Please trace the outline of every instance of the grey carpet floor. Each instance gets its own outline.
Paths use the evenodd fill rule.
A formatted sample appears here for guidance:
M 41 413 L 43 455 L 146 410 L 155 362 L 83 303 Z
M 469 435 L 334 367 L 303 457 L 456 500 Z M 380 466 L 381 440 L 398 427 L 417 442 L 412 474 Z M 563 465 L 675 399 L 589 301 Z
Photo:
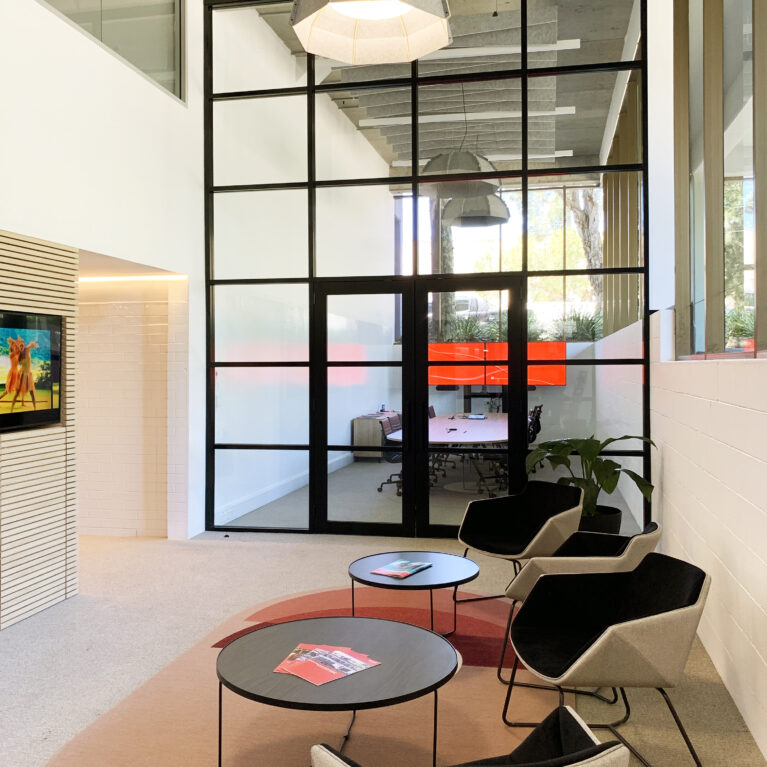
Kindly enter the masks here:
M 0 763 L 6 767 L 41 767 L 66 742 L 231 615 L 263 601 L 319 587 L 336 588 L 347 585 L 347 564 L 357 557 L 383 550 L 429 548 L 456 553 L 460 550 L 456 541 L 277 534 L 239 534 L 207 533 L 192 541 L 168 541 L 159 539 L 82 537 L 80 545 L 80 594 L 0 633 Z M 765 763 L 702 647 L 696 644 L 683 685 L 672 694 L 707 767 L 727 765 L 756 767 Z M 680 765 L 677 733 L 656 692 L 640 691 L 631 694 L 637 743 L 647 747 L 648 755 L 672 755 L 653 764 Z M 482 573 L 471 589 L 492 594 L 509 580 L 508 564 L 491 558 L 481 558 Z M 108 754 L 98 767 L 109 764 Z

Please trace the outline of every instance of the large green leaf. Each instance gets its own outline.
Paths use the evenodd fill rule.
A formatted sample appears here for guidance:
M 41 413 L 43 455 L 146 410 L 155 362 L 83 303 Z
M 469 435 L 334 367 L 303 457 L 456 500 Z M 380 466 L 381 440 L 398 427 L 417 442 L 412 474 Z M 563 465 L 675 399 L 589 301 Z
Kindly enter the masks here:
M 580 456 L 587 461 L 592 461 L 598 456 L 601 449 L 601 443 L 592 436 L 589 439 L 577 440 L 578 446 L 577 451 Z
M 651 496 L 654 488 L 654 486 L 642 476 L 631 470 L 627 469 L 621 469 L 621 471 L 631 477 L 640 491 L 647 500 L 651 500 Z
M 620 476 L 619 472 L 620 468 L 619 464 L 609 459 L 602 459 L 596 458 L 592 464 L 592 470 L 597 483 L 606 493 L 610 494 L 615 490 Z

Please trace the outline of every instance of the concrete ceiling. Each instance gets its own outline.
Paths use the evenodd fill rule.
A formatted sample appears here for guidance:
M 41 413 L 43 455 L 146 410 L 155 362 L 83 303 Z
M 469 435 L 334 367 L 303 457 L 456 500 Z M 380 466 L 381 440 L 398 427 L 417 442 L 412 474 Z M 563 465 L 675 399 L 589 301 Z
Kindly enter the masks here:
M 420 165 L 435 155 L 462 146 L 490 157 L 499 170 L 513 170 L 521 167 L 521 88 L 518 79 L 491 82 L 424 86 L 419 91 Z M 529 150 L 531 167 L 553 168 L 597 163 L 617 80 L 616 72 L 529 78 Z M 574 0 L 528 0 L 528 60 L 530 68 L 595 63 L 622 60 L 633 7 L 639 0 L 592 0 L 588 3 Z M 366 80 L 409 76 L 410 65 L 349 66 L 325 60 L 317 60 L 318 82 L 349 83 L 350 89 L 333 93 L 331 98 L 391 166 L 391 175 L 408 174 L 412 165 L 410 88 L 366 90 L 353 86 Z M 449 0 L 453 41 L 449 47 L 419 61 L 419 73 L 427 75 L 459 75 L 520 67 L 520 19 L 519 0 Z M 260 7 L 258 11 L 295 56 L 306 55 L 289 24 L 291 2 Z

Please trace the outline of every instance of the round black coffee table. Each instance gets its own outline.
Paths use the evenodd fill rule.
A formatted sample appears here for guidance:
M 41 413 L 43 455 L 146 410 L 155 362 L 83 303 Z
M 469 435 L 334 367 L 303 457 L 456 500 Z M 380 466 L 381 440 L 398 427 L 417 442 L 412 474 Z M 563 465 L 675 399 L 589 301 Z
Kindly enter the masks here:
M 241 696 L 272 706 L 317 711 L 353 711 L 352 718 L 344 738 L 345 744 L 357 711 L 392 705 L 434 693 L 433 765 L 436 765 L 438 689 L 453 677 L 458 668 L 459 656 L 451 644 L 439 635 L 413 625 L 387 620 L 356 617 L 328 617 L 292 621 L 265 627 L 241 636 L 222 649 L 217 658 L 217 673 L 219 680 L 218 765 L 222 765 L 222 690 L 224 686 Z M 274 669 L 301 643 L 349 647 L 368 656 L 381 664 L 343 678 L 317 686 L 291 674 L 275 673 Z
M 352 615 L 355 615 L 355 599 L 354 588 L 355 582 L 378 588 L 406 590 L 428 590 L 430 601 L 430 629 L 434 631 L 434 616 L 433 589 L 453 587 L 453 629 L 442 636 L 451 636 L 456 630 L 456 587 L 476 579 L 479 573 L 479 566 L 473 561 L 462 556 L 438 552 L 420 551 L 397 551 L 377 554 L 360 558 L 351 563 L 349 567 L 349 574 L 351 581 Z M 431 566 L 401 580 L 390 576 L 372 574 L 373 570 L 383 567 L 399 559 L 406 559 L 412 562 L 431 562 Z

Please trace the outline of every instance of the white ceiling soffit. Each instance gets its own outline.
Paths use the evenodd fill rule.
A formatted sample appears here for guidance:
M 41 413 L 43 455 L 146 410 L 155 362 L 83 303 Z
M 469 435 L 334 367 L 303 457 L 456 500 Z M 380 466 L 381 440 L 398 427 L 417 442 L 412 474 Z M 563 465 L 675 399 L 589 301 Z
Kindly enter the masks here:
M 104 277 L 147 275 L 166 276 L 172 274 L 171 272 L 135 262 L 112 257 L 80 249 L 78 277 Z

